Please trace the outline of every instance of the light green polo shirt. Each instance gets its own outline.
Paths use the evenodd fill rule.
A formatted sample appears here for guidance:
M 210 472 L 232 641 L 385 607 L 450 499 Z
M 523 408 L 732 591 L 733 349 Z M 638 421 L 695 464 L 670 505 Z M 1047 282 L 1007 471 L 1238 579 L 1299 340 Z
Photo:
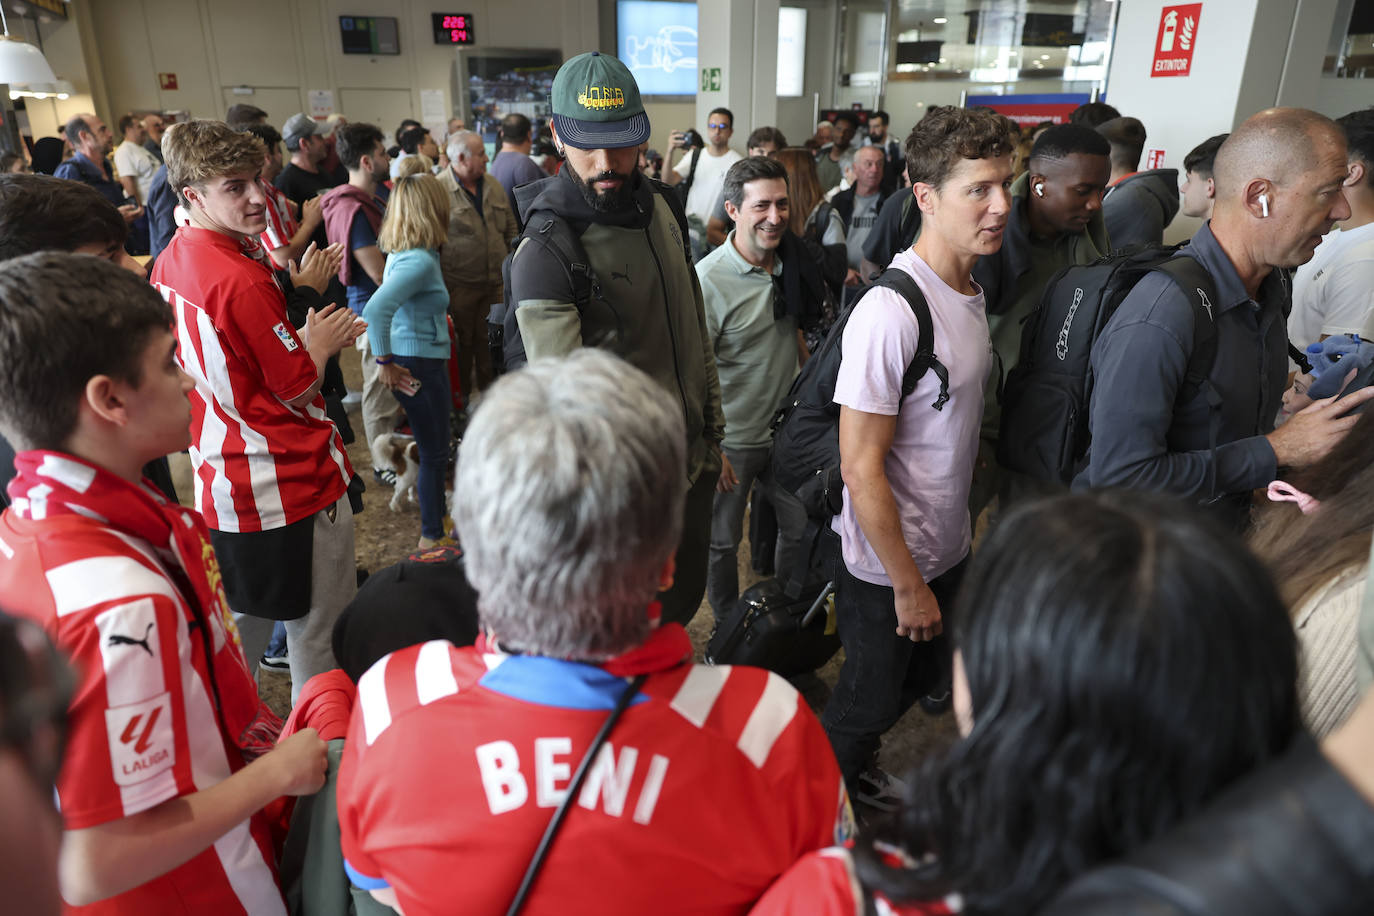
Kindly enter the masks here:
M 696 266 L 704 298 L 708 336 L 716 358 L 725 422 L 724 447 L 730 449 L 762 448 L 771 445 L 770 423 L 798 372 L 797 324 L 794 317 L 774 318 L 773 277 L 781 283 L 782 265 L 780 258 L 775 258 L 771 275 L 745 261 L 734 246 L 735 233 L 732 229 L 725 243 L 706 256 Z

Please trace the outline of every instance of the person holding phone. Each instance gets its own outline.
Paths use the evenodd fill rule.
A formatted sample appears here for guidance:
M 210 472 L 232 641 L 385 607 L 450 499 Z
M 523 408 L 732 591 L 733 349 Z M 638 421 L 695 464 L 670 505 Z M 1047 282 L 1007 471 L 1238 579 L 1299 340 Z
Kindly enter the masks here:
M 378 246 L 387 257 L 381 286 L 373 293 L 363 312 L 369 328 L 369 339 L 381 382 L 389 388 L 405 409 L 419 450 L 420 468 L 417 488 L 421 514 L 420 548 L 454 543 L 444 529 L 445 503 L 444 481 L 451 435 L 450 417 L 451 395 L 446 363 L 450 350 L 447 318 L 449 298 L 441 272 L 438 249 L 446 241 L 449 216 L 449 199 L 438 179 L 424 172 L 402 176 L 395 183 L 378 237 Z

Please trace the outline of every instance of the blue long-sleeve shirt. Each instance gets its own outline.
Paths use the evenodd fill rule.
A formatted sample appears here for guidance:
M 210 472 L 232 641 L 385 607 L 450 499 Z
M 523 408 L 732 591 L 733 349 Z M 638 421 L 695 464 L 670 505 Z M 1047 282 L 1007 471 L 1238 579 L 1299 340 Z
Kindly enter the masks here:
M 1289 292 L 1276 270 L 1262 281 L 1255 300 L 1251 298 L 1207 223 L 1197 232 L 1187 249 L 1212 277 L 1217 300 L 1213 305 L 1218 350 L 1208 379 L 1221 398 L 1215 456 L 1208 445 L 1212 412 L 1205 389 L 1179 399 L 1193 345 L 1194 307 L 1172 279 L 1158 271 L 1143 278 L 1125 299 L 1094 346 L 1091 361 L 1094 383 L 1090 409 L 1091 443 L 1087 467 L 1075 479 L 1075 486 L 1117 486 L 1170 493 L 1199 500 L 1265 486 L 1276 477 L 1276 456 L 1264 435 L 1271 431 L 1287 380 L 1285 314 Z M 1214 461 L 1216 492 L 1208 492 Z
M 367 322 L 370 347 L 377 356 L 394 355 L 444 359 L 451 353 L 446 319 L 449 299 L 441 272 L 438 251 L 416 248 L 389 254 L 384 269 L 382 284 L 371 296 L 363 311 L 363 317 Z

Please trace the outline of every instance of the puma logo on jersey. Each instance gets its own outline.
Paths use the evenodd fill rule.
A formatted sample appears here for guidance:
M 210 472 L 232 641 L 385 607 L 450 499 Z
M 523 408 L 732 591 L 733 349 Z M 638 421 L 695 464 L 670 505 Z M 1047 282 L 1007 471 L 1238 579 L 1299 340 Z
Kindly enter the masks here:
M 609 741 L 601 746 L 580 790 L 577 803 L 588 810 L 600 809 L 610 816 L 623 817 L 628 803 L 631 785 L 639 781 L 640 787 L 632 808 L 632 820 L 643 825 L 650 824 L 671 761 L 661 754 L 655 754 L 642 766 L 638 749 L 626 745 L 616 749 Z M 508 741 L 494 741 L 475 747 L 475 755 L 491 815 L 499 815 L 519 809 L 529 802 L 528 756 L 523 772 L 521 758 L 514 744 Z M 543 737 L 535 739 L 532 751 L 535 802 L 538 807 L 555 808 L 564 801 L 577 759 L 572 756 L 572 740 L 567 737 Z
M 610 272 L 612 280 L 619 279 L 623 279 L 628 285 L 633 285 L 628 272 L 628 264 L 626 264 L 626 272 L 622 273 L 613 270 Z
M 112 634 L 109 636 L 108 645 L 112 646 L 119 645 L 135 645 L 140 646 L 151 656 L 155 655 L 149 644 L 149 637 L 154 624 L 150 622 L 147 626 L 144 637 L 140 639 L 117 634 Z

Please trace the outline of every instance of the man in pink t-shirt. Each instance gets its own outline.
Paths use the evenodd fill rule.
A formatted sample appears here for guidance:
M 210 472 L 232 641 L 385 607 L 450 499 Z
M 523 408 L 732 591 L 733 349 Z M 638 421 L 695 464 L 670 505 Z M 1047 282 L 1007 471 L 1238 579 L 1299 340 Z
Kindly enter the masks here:
M 898 253 L 890 265 L 911 275 L 925 296 L 932 317 L 934 353 L 949 371 L 949 402 L 934 410 L 939 380 L 928 372 L 908 398 L 901 398 L 902 377 L 918 350 L 918 325 L 911 308 L 896 291 L 874 288 L 860 301 L 846 325 L 834 399 L 841 406 L 839 436 L 844 489 L 843 509 L 833 524 L 842 541 L 843 565 L 838 574 L 836 598 L 839 633 L 847 655 L 822 719 L 853 797 L 877 808 L 887 807 L 891 782 L 873 766 L 881 735 L 894 724 L 918 693 L 948 680 L 947 650 L 942 643 L 918 655 L 936 664 L 916 664 L 915 643 L 933 641 L 942 631 L 942 611 L 951 603 L 972 539 L 967 504 L 991 351 L 983 294 L 970 275 L 977 258 L 998 251 L 1010 209 L 1012 123 L 990 112 L 938 107 L 931 110 L 906 142 L 906 157 L 923 229 L 912 249 Z

